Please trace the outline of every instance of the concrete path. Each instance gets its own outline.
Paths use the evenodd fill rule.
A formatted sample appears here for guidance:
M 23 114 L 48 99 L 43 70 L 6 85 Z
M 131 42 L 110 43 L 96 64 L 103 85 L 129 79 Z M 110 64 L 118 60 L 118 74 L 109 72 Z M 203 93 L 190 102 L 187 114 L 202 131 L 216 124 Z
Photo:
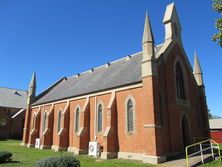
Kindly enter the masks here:
M 166 162 L 161 164 L 160 166 L 163 167 L 186 167 L 186 161 L 185 156 L 180 156 L 182 157 L 177 157 L 177 158 Z M 201 158 L 201 157 L 202 156 L 199 155 L 189 158 L 189 165 L 190 167 L 194 167 L 202 165 Z M 211 154 L 205 154 L 204 156 L 204 160 L 205 164 L 207 162 L 213 161 L 212 160 Z

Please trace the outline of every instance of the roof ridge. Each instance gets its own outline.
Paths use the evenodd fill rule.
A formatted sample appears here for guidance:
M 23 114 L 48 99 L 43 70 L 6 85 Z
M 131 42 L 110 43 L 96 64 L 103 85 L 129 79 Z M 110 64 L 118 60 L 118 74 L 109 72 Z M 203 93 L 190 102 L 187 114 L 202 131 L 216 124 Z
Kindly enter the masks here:
M 94 70 L 104 67 L 106 67 L 107 63 L 111 64 L 110 65 L 117 62 L 125 59 L 129 56 L 130 56 L 132 57 L 137 55 L 143 52 L 141 51 L 128 55 L 116 60 L 108 62 L 105 64 L 98 66 L 94 68 L 91 68 L 87 70 L 80 73 L 75 74 L 66 78 L 69 78 L 67 79 L 75 77 L 78 75 L 80 76 L 87 73 L 91 70 L 94 69 Z
M 20 91 L 27 92 L 27 90 L 19 89 L 15 88 L 11 88 L 4 86 L 0 86 L 0 88 L 2 88 L 12 90 Z

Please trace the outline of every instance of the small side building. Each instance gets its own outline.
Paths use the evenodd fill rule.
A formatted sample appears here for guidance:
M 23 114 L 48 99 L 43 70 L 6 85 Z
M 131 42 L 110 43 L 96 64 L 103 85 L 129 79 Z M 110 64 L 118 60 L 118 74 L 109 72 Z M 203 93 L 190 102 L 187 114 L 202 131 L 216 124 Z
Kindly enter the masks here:
M 23 90 L 14 89 L 2 87 L 0 87 L 0 139 L 13 138 L 21 139 L 23 132 L 24 120 L 26 103 L 27 93 L 27 91 Z
M 210 130 L 210 135 L 213 140 L 217 142 L 222 144 L 222 118 L 218 119 L 211 119 L 209 120 Z

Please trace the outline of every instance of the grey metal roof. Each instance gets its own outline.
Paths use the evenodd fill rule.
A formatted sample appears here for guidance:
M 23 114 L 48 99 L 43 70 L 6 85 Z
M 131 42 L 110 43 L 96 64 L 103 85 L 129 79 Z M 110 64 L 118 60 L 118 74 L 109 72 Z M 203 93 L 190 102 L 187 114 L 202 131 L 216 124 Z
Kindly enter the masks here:
M 19 108 L 18 109 L 24 108 L 26 107 L 27 93 L 27 92 L 23 90 L 12 89 L 3 87 L 0 87 L 0 107 Z
M 218 119 L 210 119 L 209 121 L 210 129 L 222 129 L 222 118 Z
M 131 56 L 123 58 L 114 62 L 112 62 L 108 65 L 104 65 L 100 67 L 93 69 L 90 73 L 90 70 L 86 72 L 82 73 L 77 77 L 75 76 L 69 77 L 65 79 L 56 85 L 49 91 L 39 98 L 33 105 L 37 105 L 41 104 L 55 101 L 72 97 L 74 97 L 86 94 L 100 91 L 118 87 L 135 83 L 141 82 L 141 71 L 142 51 Z M 157 53 L 163 45 L 159 45 L 156 49 Z

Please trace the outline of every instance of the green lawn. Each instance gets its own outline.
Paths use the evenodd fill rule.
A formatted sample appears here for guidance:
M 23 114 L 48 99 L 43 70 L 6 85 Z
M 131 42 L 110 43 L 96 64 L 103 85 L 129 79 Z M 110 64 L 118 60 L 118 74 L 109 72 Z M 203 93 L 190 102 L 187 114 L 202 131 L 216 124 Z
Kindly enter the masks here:
M 21 141 L 16 141 L 12 140 L 2 141 L 0 139 L 0 151 L 8 151 L 13 153 L 13 162 L 10 163 L 0 164 L 1 167 L 34 167 L 37 160 L 47 157 L 56 156 L 69 155 L 73 155 L 72 153 L 64 152 L 55 152 L 52 150 L 39 150 L 37 149 L 20 146 Z M 79 159 L 81 164 L 81 167 L 156 167 L 153 165 L 144 164 L 142 163 L 137 161 L 117 160 L 119 159 L 109 160 L 97 160 L 86 155 L 81 155 L 83 156 L 77 156 L 77 159 Z M 203 165 L 203 167 L 222 167 L 222 162 L 217 161 L 213 161 L 213 162 Z M 164 166 L 165 167 L 165 165 L 155 165 L 158 166 L 162 167 Z
M 12 163 L 0 164 L 1 167 L 34 167 L 37 160 L 47 157 L 54 156 L 69 155 L 73 155 L 73 154 L 66 152 L 55 152 L 52 150 L 40 150 L 32 148 L 28 148 L 21 146 L 20 145 L 21 141 L 7 140 L 9 141 L 0 141 L 0 151 L 8 151 L 13 153 L 13 161 Z M 77 159 L 79 159 L 81 164 L 81 167 L 126 167 L 124 166 L 131 167 L 153 167 L 153 165 L 150 165 L 144 164 L 140 162 L 121 160 L 116 160 L 118 159 L 111 160 L 107 160 L 101 161 L 103 160 L 97 160 L 93 158 L 89 158 L 91 157 L 84 155 L 82 156 L 77 156 Z

